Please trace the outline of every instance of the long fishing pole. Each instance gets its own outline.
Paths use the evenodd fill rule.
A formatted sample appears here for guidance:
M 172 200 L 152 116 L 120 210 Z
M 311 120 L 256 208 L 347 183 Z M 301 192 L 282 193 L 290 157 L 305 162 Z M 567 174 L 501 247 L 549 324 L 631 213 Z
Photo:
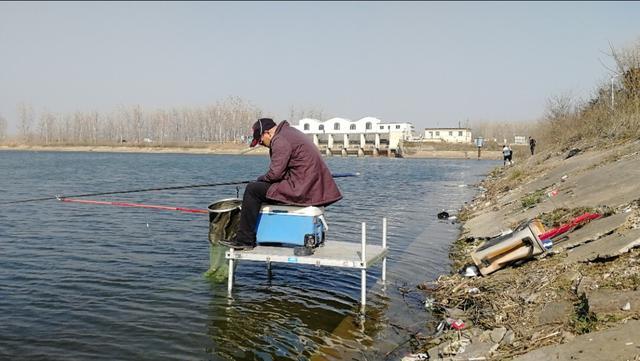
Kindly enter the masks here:
M 216 183 L 192 185 L 167 187 L 153 188 L 130 190 L 120 191 L 116 191 L 93 193 L 70 195 L 58 195 L 50 197 L 37 198 L 13 201 L 0 203 L 2 205 L 21 203 L 42 201 L 49 200 L 59 200 L 67 198 L 73 198 L 88 197 L 106 195 L 133 193 L 153 191 L 168 190 L 187 189 L 191 188 L 208 187 L 244 184 L 252 182 L 250 181 L 237 181 L 233 182 Z
M 152 209 L 172 211 L 178 211 L 186 213 L 210 213 L 206 210 L 189 208 L 155 205 L 133 203 L 121 202 L 99 201 L 87 200 L 75 199 L 61 198 L 60 201 L 65 202 L 69 202 L 86 204 L 103 205 L 110 205 L 122 207 L 131 207 Z
M 4 205 L 22 203 L 43 201 L 52 200 L 61 200 L 71 198 L 91 197 L 96 196 L 106 195 L 123 194 L 145 192 L 151 191 L 170 190 L 210 187 L 230 185 L 249 184 L 252 180 L 246 180 L 240 181 L 215 183 L 179 186 L 154 188 L 138 189 L 134 190 L 116 191 L 93 193 L 69 195 L 58 195 L 51 197 L 47 197 L 28 199 L 5 202 L 0 202 L 0 205 Z M 335 178 L 350 177 L 360 176 L 360 173 L 337 173 L 331 175 Z

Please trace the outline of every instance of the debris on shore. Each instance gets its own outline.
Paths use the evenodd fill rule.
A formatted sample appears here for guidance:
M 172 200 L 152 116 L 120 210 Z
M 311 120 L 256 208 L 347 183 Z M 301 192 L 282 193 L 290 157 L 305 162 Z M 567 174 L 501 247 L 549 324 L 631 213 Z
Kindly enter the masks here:
M 424 353 L 432 360 L 495 360 L 526 359 L 528 353 L 559 355 L 561 345 L 565 356 L 571 355 L 571 345 L 583 342 L 580 335 L 591 334 L 590 342 L 602 344 L 602 349 L 608 349 L 615 330 L 624 327 L 640 327 L 640 323 L 626 324 L 640 318 L 640 248 L 640 176 L 640 146 L 637 142 L 607 149 L 571 151 L 567 154 L 537 155 L 507 170 L 497 169 L 481 185 L 482 193 L 462 209 L 458 216 L 463 225 L 461 237 L 452 247 L 450 253 L 454 268 L 452 274 L 440 276 L 437 280 L 417 286 L 423 293 L 427 309 L 442 320 L 430 337 L 425 337 L 416 354 Z M 471 254 L 486 241 L 513 231 L 524 221 L 539 219 L 547 230 L 567 224 L 571 225 L 548 244 L 548 248 L 540 254 L 519 259 L 484 277 L 475 272 Z M 635 333 L 625 344 L 635 343 L 635 347 L 617 347 L 606 359 L 640 359 L 640 334 Z M 600 215 L 587 222 L 571 224 L 578 216 L 589 212 Z

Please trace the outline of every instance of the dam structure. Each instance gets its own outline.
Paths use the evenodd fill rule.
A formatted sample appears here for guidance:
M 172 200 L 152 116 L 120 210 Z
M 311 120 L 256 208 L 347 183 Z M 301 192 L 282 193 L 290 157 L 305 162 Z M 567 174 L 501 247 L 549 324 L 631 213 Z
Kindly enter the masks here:
M 414 128 L 411 123 L 388 123 L 374 117 L 366 117 L 355 121 L 343 118 L 332 118 L 324 121 L 308 118 L 301 119 L 295 127 L 313 139 L 314 144 L 318 147 L 321 152 L 327 156 L 337 155 L 346 156 L 352 155 L 359 156 L 379 156 L 402 157 L 401 142 L 412 137 Z

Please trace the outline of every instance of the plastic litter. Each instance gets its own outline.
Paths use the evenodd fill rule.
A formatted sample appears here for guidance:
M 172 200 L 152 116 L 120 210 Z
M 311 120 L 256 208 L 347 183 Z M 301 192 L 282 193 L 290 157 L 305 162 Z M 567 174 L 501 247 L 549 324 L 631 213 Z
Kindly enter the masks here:
M 479 275 L 479 271 L 477 266 L 473 265 L 469 265 L 467 266 L 466 266 L 462 274 L 466 277 L 476 277 Z
M 433 309 L 435 303 L 435 299 L 429 297 L 425 299 L 424 305 L 425 309 L 429 310 Z
M 400 360 L 403 361 L 415 361 L 430 360 L 430 357 L 428 353 L 418 353 L 416 354 L 410 354 L 405 356 Z
M 461 319 L 457 319 L 447 318 L 446 320 L 448 325 L 453 329 L 458 330 L 459 330 L 463 329 L 465 325 L 463 321 Z
M 622 310 L 627 311 L 631 310 L 631 306 L 629 302 L 627 302 L 622 308 Z

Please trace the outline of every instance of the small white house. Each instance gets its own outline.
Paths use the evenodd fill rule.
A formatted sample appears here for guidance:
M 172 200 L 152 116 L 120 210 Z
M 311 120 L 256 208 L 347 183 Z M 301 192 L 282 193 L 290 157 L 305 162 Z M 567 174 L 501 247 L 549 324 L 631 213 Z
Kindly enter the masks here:
M 528 144 L 528 142 L 525 136 L 514 136 L 514 144 L 520 145 L 524 145 Z
M 436 141 L 454 143 L 472 143 L 472 133 L 470 128 L 425 128 L 423 141 Z

